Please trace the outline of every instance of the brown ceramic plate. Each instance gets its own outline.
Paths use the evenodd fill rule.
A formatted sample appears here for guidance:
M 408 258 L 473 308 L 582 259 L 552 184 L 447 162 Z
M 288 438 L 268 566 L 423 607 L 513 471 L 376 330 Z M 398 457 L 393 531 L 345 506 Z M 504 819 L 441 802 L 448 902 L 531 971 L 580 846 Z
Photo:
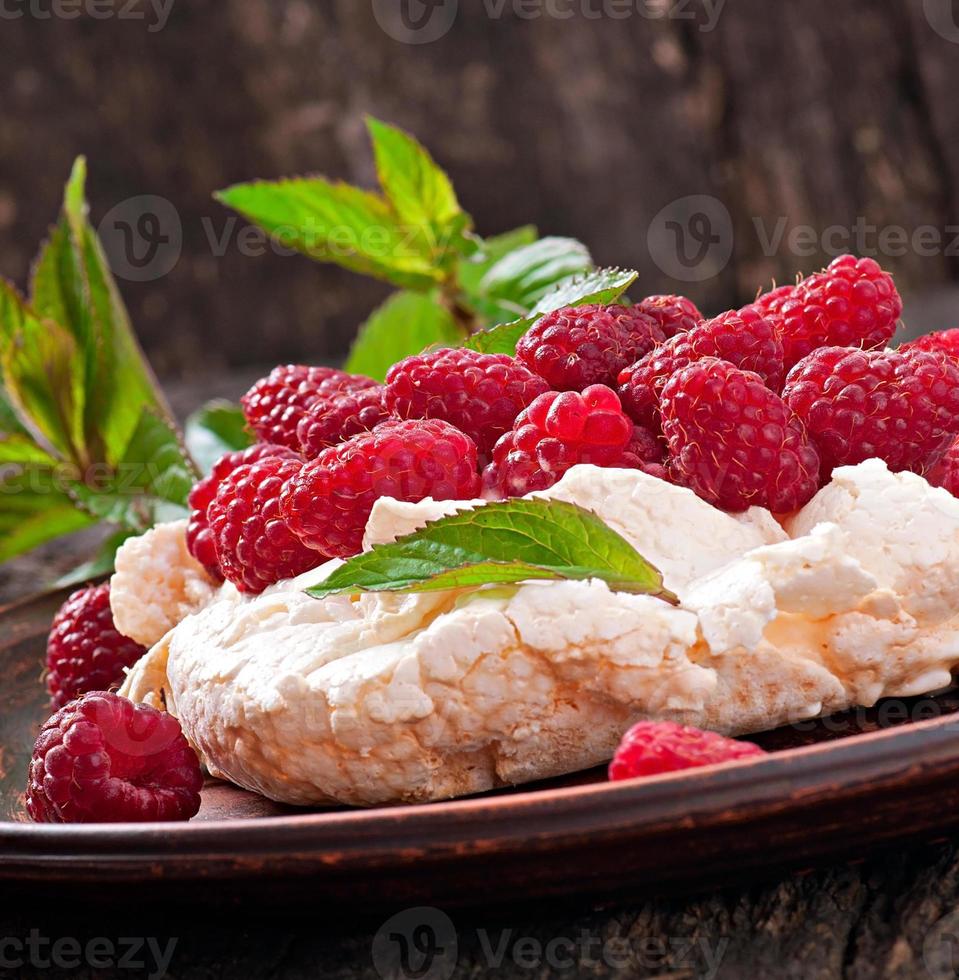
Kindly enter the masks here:
M 21 794 L 34 734 L 47 713 L 41 678 L 45 633 L 62 595 L 54 593 L 0 612 L 0 890 L 17 895 L 53 888 L 64 881 L 93 895 L 108 881 L 151 878 L 155 893 L 194 898 L 253 895 L 260 899 L 308 896 L 350 902 L 395 901 L 467 902 L 490 897 L 490 890 L 518 897 L 593 891 L 607 894 L 638 889 L 712 884 L 769 868 L 810 864 L 824 857 L 853 854 L 898 836 L 935 835 L 959 824 L 959 722 L 957 693 L 883 704 L 874 709 L 766 734 L 755 739 L 775 752 L 756 762 L 609 785 L 599 769 L 562 781 L 447 803 L 399 808 L 305 812 L 280 807 L 220 782 L 207 785 L 200 815 L 187 825 L 36 826 L 26 821 Z

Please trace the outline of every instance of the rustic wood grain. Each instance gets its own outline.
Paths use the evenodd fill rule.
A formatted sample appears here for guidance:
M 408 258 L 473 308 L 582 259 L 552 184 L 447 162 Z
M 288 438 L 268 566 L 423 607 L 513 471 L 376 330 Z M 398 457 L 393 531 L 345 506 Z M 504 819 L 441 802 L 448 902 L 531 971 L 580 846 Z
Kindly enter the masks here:
M 545 232 L 579 235 L 601 261 L 637 267 L 644 292 L 687 288 L 706 310 L 717 311 L 752 297 L 758 284 L 819 267 L 826 257 L 821 246 L 804 256 L 784 244 L 765 255 L 754 224 L 850 228 L 861 218 L 877 226 L 946 228 L 957 223 L 959 112 L 954 95 L 959 46 L 933 30 L 923 10 L 940 0 L 843 0 L 841 17 L 830 0 L 785 3 L 745 0 L 726 3 L 715 30 L 705 32 L 700 0 L 687 4 L 699 20 L 587 17 L 598 1 L 582 0 L 573 19 L 524 19 L 508 3 L 503 18 L 490 19 L 485 2 L 460 1 L 458 21 L 444 39 L 422 47 L 397 43 L 379 29 L 367 0 L 177 0 L 165 28 L 152 34 L 140 20 L 3 20 L 4 121 L 0 131 L 0 271 L 21 281 L 58 204 L 59 190 L 75 152 L 89 153 L 94 216 L 133 195 L 158 194 L 173 202 L 183 223 L 183 257 L 170 274 L 156 282 L 123 284 L 135 321 L 158 368 L 165 371 L 341 355 L 356 325 L 384 294 L 385 288 L 299 257 L 242 256 L 229 232 L 230 214 L 210 199 L 211 191 L 236 180 L 318 171 L 368 184 L 373 176 L 361 115 L 370 111 L 419 133 L 454 176 L 465 205 L 490 234 L 531 220 Z M 736 238 L 730 264 L 706 280 L 682 288 L 659 268 L 646 243 L 650 222 L 669 203 L 690 194 L 714 196 L 730 210 Z M 956 258 L 910 250 L 884 259 L 908 292 L 956 283 Z M 230 243 L 220 258 L 209 240 L 226 233 Z

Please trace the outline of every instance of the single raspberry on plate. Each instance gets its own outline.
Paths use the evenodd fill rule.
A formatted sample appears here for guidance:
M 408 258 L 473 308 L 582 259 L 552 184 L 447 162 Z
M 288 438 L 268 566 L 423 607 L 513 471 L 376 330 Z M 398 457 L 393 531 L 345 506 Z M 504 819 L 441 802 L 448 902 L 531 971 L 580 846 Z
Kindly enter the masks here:
M 265 443 L 258 443 L 245 449 L 225 454 L 219 458 L 208 475 L 196 483 L 189 494 L 188 501 L 191 511 L 186 533 L 186 541 L 189 552 L 214 578 L 223 579 L 216 557 L 213 536 L 209 526 L 207 511 L 222 481 L 238 467 L 270 457 L 299 459 L 298 454 L 284 446 Z
M 666 339 L 687 331 L 703 322 L 705 318 L 693 302 L 686 297 L 675 295 L 656 295 L 645 298 L 634 305 L 634 309 L 653 317 Z
M 803 422 L 820 451 L 825 479 L 836 466 L 856 464 L 874 456 L 884 460 L 892 471 L 911 470 L 921 472 L 937 460 L 951 441 L 950 435 L 959 432 L 959 365 L 943 352 L 909 351 L 867 351 L 846 347 L 826 347 L 817 349 L 795 365 L 788 375 L 782 397 Z
M 72 593 L 60 608 L 53 620 L 48 638 L 46 659 L 47 685 L 53 706 L 60 707 L 79 695 L 92 690 L 106 690 L 122 682 L 125 669 L 131 666 L 145 654 L 146 648 L 123 635 L 116 629 L 110 605 L 110 588 L 108 582 L 97 586 L 90 586 Z
M 674 337 L 620 373 L 618 380 L 623 407 L 636 423 L 655 429 L 659 427 L 659 402 L 663 387 L 674 372 L 704 357 L 718 358 L 743 369 L 758 373 L 770 388 L 777 389 L 781 385 L 783 374 L 782 346 L 773 321 L 748 305 L 741 310 L 727 312 Z
M 556 483 L 569 468 L 580 463 L 591 463 L 599 466 L 633 468 L 645 461 L 629 452 L 634 426 L 623 412 L 617 394 L 603 385 L 594 385 L 581 392 L 548 392 L 540 396 L 517 418 L 513 428 L 498 441 L 493 453 L 493 459 L 483 472 L 484 485 L 491 494 L 503 497 L 521 496 L 529 492 L 546 489 Z M 645 456 L 649 453 L 650 447 L 640 439 L 636 445 Z
M 142 822 L 188 820 L 198 812 L 203 778 L 199 760 L 183 734 L 178 721 L 168 714 L 110 693 L 94 691 L 64 706 L 45 723 L 36 741 L 29 770 L 26 800 L 28 813 L 35 822 L 56 823 Z
M 784 401 L 764 384 L 761 376 L 709 357 L 687 366 L 673 375 L 662 391 L 663 430 L 669 445 L 671 474 L 709 503 L 728 511 L 742 511 L 755 504 L 778 513 L 791 511 L 807 503 L 819 488 L 820 459 L 802 424 Z
M 468 436 L 442 419 L 389 420 L 375 427 L 370 433 L 361 434 L 321 452 L 287 483 L 281 498 L 282 515 L 305 547 L 332 557 L 348 557 L 360 552 L 364 530 L 376 498 L 389 496 L 401 501 L 417 502 L 429 497 L 439 501 L 476 498 L 480 488 L 476 446 Z
M 268 376 L 258 381 L 240 400 L 246 420 L 260 441 L 278 444 L 298 451 L 300 447 L 296 429 L 301 419 L 316 400 L 323 396 L 348 391 L 356 391 L 377 385 L 374 380 L 360 375 L 353 375 L 330 367 L 313 367 L 302 365 L 277 366 Z
M 666 339 L 655 318 L 635 307 L 587 305 L 562 309 L 545 315 L 535 323 L 517 343 L 516 355 L 528 368 L 545 379 L 554 391 L 570 390 L 581 391 L 593 384 L 613 384 L 622 369 L 655 348 Z
M 313 458 L 323 450 L 362 432 L 367 432 L 391 415 L 385 404 L 386 386 L 377 385 L 357 390 L 344 392 L 317 400 L 300 421 L 297 430 L 301 450 L 307 459 Z
M 498 438 L 510 428 L 517 415 L 537 397 L 549 389 L 547 382 L 517 360 L 506 355 L 484 354 L 465 349 L 444 349 L 407 358 L 394 365 L 387 374 L 386 404 L 391 413 L 402 418 L 439 418 L 451 423 L 471 438 L 482 456 L 488 455 Z
M 640 721 L 624 735 L 609 767 L 609 780 L 615 781 L 761 757 L 767 754 L 763 749 L 749 742 L 736 741 L 713 732 L 666 721 Z
M 900 345 L 898 351 L 903 352 L 918 350 L 923 351 L 939 351 L 959 360 L 959 328 L 954 328 L 924 335 L 913 341 Z
M 291 459 L 273 456 L 238 467 L 223 479 L 207 512 L 218 564 L 224 576 L 242 592 L 256 594 L 280 580 L 294 577 L 317 566 L 321 559 L 316 552 L 305 547 L 293 533 L 280 510 L 280 495 L 285 484 L 299 474 L 303 466 L 299 458 Z
M 871 349 L 883 348 L 893 336 L 902 312 L 902 301 L 891 277 L 872 259 L 845 255 L 836 259 L 822 272 L 809 277 L 795 287 L 793 295 L 778 305 L 779 327 L 784 347 L 785 366 L 787 370 L 812 351 L 822 346 L 847 346 Z
M 959 437 L 948 448 L 941 458 L 924 474 L 930 485 L 946 489 L 954 496 L 959 497 Z

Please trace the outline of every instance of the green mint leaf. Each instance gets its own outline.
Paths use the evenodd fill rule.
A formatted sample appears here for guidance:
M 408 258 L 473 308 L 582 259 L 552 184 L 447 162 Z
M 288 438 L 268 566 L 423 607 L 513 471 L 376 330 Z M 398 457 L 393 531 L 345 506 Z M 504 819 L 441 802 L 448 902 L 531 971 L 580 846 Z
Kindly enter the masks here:
M 195 476 L 187 462 L 177 431 L 151 409 L 144 409 L 122 460 L 100 479 L 96 473 L 88 474 L 86 481 L 73 484 L 70 488 L 71 495 L 79 506 L 91 516 L 132 530 L 146 530 L 156 519 L 156 508 L 163 503 L 176 506 L 175 514 L 184 513 Z
M 136 339 L 124 305 L 95 232 L 90 225 L 85 197 L 86 165 L 82 157 L 76 161 L 65 191 L 62 215 L 35 262 L 32 277 L 32 304 L 40 316 L 55 322 L 72 336 L 82 362 L 82 431 L 76 440 L 89 450 L 90 458 L 115 464 L 123 455 L 145 406 L 172 420 L 172 415 Z
M 208 473 L 216 461 L 224 454 L 244 449 L 252 445 L 254 440 L 247 427 L 241 408 L 236 404 L 223 400 L 215 400 L 204 405 L 189 416 L 185 428 L 185 440 L 191 456 L 204 474 Z
M 405 357 L 419 353 L 433 345 L 460 347 L 465 339 L 465 332 L 433 294 L 421 294 L 404 291 L 393 295 L 373 313 L 362 327 L 352 346 L 345 368 L 348 372 L 366 375 L 382 382 L 391 366 Z
M 60 589 L 78 585 L 105 577 L 114 571 L 116 554 L 122 544 L 136 532 L 127 529 L 121 529 L 111 535 L 102 543 L 95 556 L 90 560 L 81 564 L 56 580 L 53 584 Z
M 281 244 L 320 261 L 332 262 L 351 270 L 385 280 L 402 287 L 424 291 L 442 281 L 445 275 L 434 260 L 437 245 L 424 243 L 422 229 L 403 225 L 387 201 L 378 195 L 343 183 L 335 183 L 319 177 L 239 184 L 218 192 L 216 198 L 263 228 Z
M 0 280 L 0 364 L 5 392 L 20 421 L 38 442 L 69 459 L 84 459 L 84 447 L 81 441 L 83 400 L 82 362 L 74 338 L 55 322 L 42 319 L 33 312 L 12 286 Z
M 473 254 L 461 259 L 456 270 L 457 281 L 466 304 L 480 316 L 485 323 L 491 325 L 501 321 L 505 310 L 494 300 L 490 300 L 480 289 L 480 283 L 494 265 L 509 254 L 536 241 L 539 234 L 534 226 L 527 225 L 497 236 L 477 240 L 477 249 Z
M 378 177 L 384 193 L 401 223 L 410 226 L 422 225 L 441 233 L 461 224 L 463 213 L 450 180 L 428 152 L 414 137 L 400 129 L 368 116 L 367 124 L 373 146 Z
M 25 553 L 46 542 L 88 527 L 95 523 L 95 518 L 77 509 L 74 502 L 62 487 L 62 475 L 54 468 L 30 465 L 19 467 L 5 466 L 0 469 L 0 561 L 4 561 Z
M 603 579 L 615 590 L 654 595 L 674 603 L 677 598 L 664 587 L 661 574 L 638 554 L 631 544 L 601 521 L 594 513 L 564 501 L 513 499 L 466 510 L 427 524 L 420 530 L 351 558 L 321 582 L 305 591 L 318 598 L 341 593 L 392 591 L 428 591 L 518 582 L 530 579 Z
M 554 287 L 571 276 L 589 271 L 594 264 L 585 245 L 573 239 L 557 237 L 548 237 L 509 252 L 489 269 L 479 284 L 479 292 L 489 300 L 495 301 L 504 309 L 526 315 Z
M 505 324 L 501 324 L 471 336 L 465 346 L 483 353 L 491 353 L 515 355 L 517 342 L 543 314 L 568 306 L 614 303 L 637 278 L 638 273 L 630 270 L 608 269 L 599 269 L 580 276 L 575 276 L 559 284 L 538 302 L 533 312 L 528 316 Z

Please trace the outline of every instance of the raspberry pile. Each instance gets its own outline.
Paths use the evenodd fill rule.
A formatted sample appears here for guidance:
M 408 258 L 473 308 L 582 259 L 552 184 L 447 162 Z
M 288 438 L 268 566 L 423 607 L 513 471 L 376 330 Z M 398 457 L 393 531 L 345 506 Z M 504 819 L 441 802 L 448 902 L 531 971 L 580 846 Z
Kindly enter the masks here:
M 172 715 L 109 693 L 93 692 L 65 705 L 45 723 L 36 741 L 29 769 L 26 802 L 29 815 L 36 822 L 63 823 L 167 821 L 188 820 L 198 812 L 203 778 L 199 761 Z
M 628 730 L 624 735 L 609 767 L 609 780 L 616 781 L 762 757 L 768 754 L 757 745 L 728 738 L 716 733 L 670 722 L 641 721 Z
M 145 654 L 146 648 L 119 633 L 115 625 L 110 605 L 110 585 L 105 583 L 78 590 L 71 594 L 54 617 L 48 638 L 46 659 L 47 687 L 53 706 L 58 707 L 89 691 L 107 690 L 122 683 L 125 669 L 131 666 Z

